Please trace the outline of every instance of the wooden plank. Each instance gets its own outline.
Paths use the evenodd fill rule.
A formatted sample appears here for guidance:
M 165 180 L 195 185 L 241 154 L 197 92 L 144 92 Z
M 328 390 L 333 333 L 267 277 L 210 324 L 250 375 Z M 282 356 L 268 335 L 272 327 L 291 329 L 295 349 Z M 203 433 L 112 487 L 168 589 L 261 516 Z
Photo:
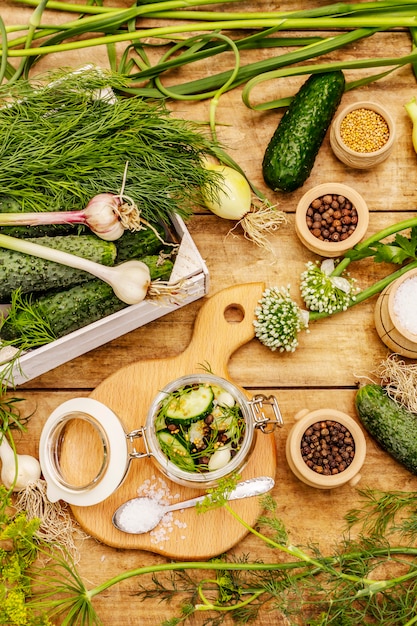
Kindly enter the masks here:
M 325 407 L 335 407 L 356 418 L 354 404 L 355 390 L 326 389 L 279 390 L 268 388 L 265 393 L 276 393 L 284 418 L 284 427 L 275 433 L 277 456 L 276 485 L 271 493 L 278 505 L 277 512 L 290 532 L 291 541 L 295 544 L 315 543 L 325 553 L 330 553 L 342 538 L 346 529 L 345 516 L 348 510 L 361 504 L 357 489 L 347 485 L 331 491 L 316 490 L 301 483 L 291 472 L 285 459 L 285 443 L 289 430 L 294 422 L 294 415 L 304 407 L 313 410 Z M 169 605 L 151 600 L 143 602 L 135 595 L 141 585 L 151 584 L 150 577 L 130 579 L 108 590 L 93 600 L 105 626 L 136 624 L 139 617 L 142 624 L 153 625 L 174 614 L 175 603 Z M 136 568 L 167 562 L 163 556 L 133 549 L 114 549 L 92 539 L 88 539 L 79 544 L 82 557 L 78 567 L 87 583 L 88 588 L 97 585 L 118 574 Z M 398 489 L 414 492 L 417 488 L 417 477 L 413 476 L 387 455 L 366 434 L 367 454 L 358 488 L 369 488 L 383 490 Z M 58 392 L 46 394 L 40 391 L 25 394 L 29 403 L 37 408 L 30 424 L 30 436 L 26 435 L 20 443 L 33 454 L 43 424 L 50 411 L 60 403 L 74 396 L 71 392 Z M 285 558 L 279 552 L 271 550 L 258 539 L 249 535 L 244 538 L 229 553 L 229 557 L 259 559 L 265 562 L 275 562 Z M 270 626 L 287 624 L 276 611 L 270 613 L 266 611 L 255 624 Z M 203 624 L 203 617 L 196 616 L 196 625 Z M 248 393 L 256 393 L 258 389 L 250 388 Z M 357 536 L 354 529 L 351 536 Z
M 231 358 L 230 369 L 234 379 L 244 386 L 302 387 L 307 386 L 352 386 L 359 375 L 372 369 L 388 352 L 376 333 L 373 316 L 377 296 L 369 300 L 356 306 L 346 312 L 311 324 L 309 333 L 300 333 L 299 346 L 294 354 L 273 353 L 255 340 L 238 350 Z M 299 292 L 299 280 L 306 263 L 320 258 L 305 248 L 294 234 L 292 215 L 289 223 L 271 237 L 276 259 L 261 250 L 238 233 L 227 236 L 231 224 L 214 216 L 194 216 L 189 225 L 190 231 L 209 268 L 210 274 L 210 296 L 224 287 L 251 281 L 263 281 L 269 287 L 290 285 L 294 300 L 302 304 Z M 22 388 L 75 388 L 92 389 L 113 372 L 133 361 L 152 358 L 163 350 L 167 356 L 179 355 L 189 343 L 195 318 L 203 303 L 203 299 L 84 355 L 26 384 Z M 395 270 L 395 266 L 375 263 L 366 259 L 351 264 L 351 275 L 357 279 L 357 284 L 362 290 Z M 409 217 L 413 213 L 372 212 L 368 234 L 372 234 L 383 228 Z M 323 348 L 331 344 L 335 349 L 325 351 L 325 367 L 317 365 L 323 361 Z M 285 369 L 285 380 L 279 372 Z
M 307 188 L 334 179 L 351 185 L 366 197 L 371 213 L 369 234 L 416 213 L 416 156 L 411 145 L 411 125 L 403 106 L 416 92 L 416 83 L 410 67 L 403 67 L 373 85 L 344 93 L 342 104 L 361 99 L 382 101 L 395 117 L 398 135 L 395 149 L 388 161 L 369 172 L 348 169 L 332 155 L 327 135 L 309 179 L 302 188 L 290 194 L 274 193 L 266 187 L 262 177 L 261 164 L 266 146 L 284 111 L 257 112 L 245 107 L 241 99 L 241 88 L 222 96 L 216 112 L 218 138 L 251 179 L 277 207 L 288 214 L 288 224 L 270 237 L 276 259 L 245 239 L 239 229 L 227 236 L 232 225 L 200 209 L 187 225 L 209 268 L 211 296 L 226 287 L 251 281 L 262 281 L 269 286 L 290 284 L 293 297 L 301 303 L 298 291 L 299 279 L 306 262 L 317 258 L 301 245 L 294 233 L 293 219 L 298 200 Z M 355 418 L 354 400 L 358 382 L 370 377 L 388 351 L 376 335 L 373 319 L 375 297 L 345 313 L 311 324 L 310 333 L 300 335 L 300 344 L 294 354 L 271 353 L 254 339 L 233 353 L 229 363 L 230 378 L 252 393 L 260 391 L 277 395 L 284 418 L 284 427 L 274 434 L 277 461 L 276 484 L 272 494 L 278 505 L 278 513 L 286 525 L 294 544 L 316 543 L 327 554 L 340 541 L 346 527 L 344 517 L 349 509 L 361 504 L 358 491 L 348 485 L 333 491 L 320 491 L 306 486 L 292 475 L 285 458 L 285 442 L 296 413 L 303 408 L 337 407 Z M 175 359 L 190 343 L 196 318 L 204 303 L 203 299 L 86 354 L 23 386 L 11 394 L 26 398 L 22 412 L 33 413 L 28 430 L 17 442 L 19 451 L 37 455 L 40 433 L 49 413 L 66 399 L 89 395 L 110 376 L 129 364 L 146 361 L 160 355 Z M 154 625 L 175 614 L 177 599 L 169 606 L 154 599 L 144 602 L 136 595 L 140 584 L 150 585 L 148 578 L 127 580 L 95 598 L 94 603 L 105 626 Z M 168 562 L 164 556 L 139 549 L 116 549 L 91 538 L 79 544 L 81 557 L 78 567 L 89 588 L 129 569 Z M 359 488 L 416 491 L 417 479 L 394 461 L 367 436 L 367 455 Z M 412 46 L 407 32 L 385 32 L 374 36 L 323 57 L 320 61 L 406 55 Z M 108 62 L 103 48 L 48 55 L 36 67 L 38 72 L 61 66 L 79 67 L 91 62 L 107 68 Z M 230 557 L 274 561 L 283 558 L 277 551 L 272 551 L 257 538 L 247 535 L 229 552 Z M 206 76 L 208 72 L 230 69 L 234 61 L 229 54 L 185 69 L 166 78 L 167 84 Z M 252 93 L 252 102 L 293 95 L 301 83 L 301 78 L 289 78 L 267 82 Z M 168 103 L 174 114 L 206 124 L 209 117 L 210 101 Z M 367 287 L 393 269 L 363 260 L 350 269 L 361 287 Z M 9 0 L 2 1 L 1 15 L 6 24 L 26 24 L 33 10 Z M 288 623 L 277 611 L 263 611 L 255 626 L 283 626 Z M 242 52 L 242 62 L 246 63 L 284 53 L 285 49 Z M 239 10 L 272 10 L 268 0 L 239 2 Z M 45 22 L 56 23 L 74 18 L 51 10 L 45 13 Z M 308 6 L 305 2 L 282 0 L 277 10 L 295 10 Z M 346 72 L 347 80 L 353 80 L 368 74 L 367 70 Z M 112 0 L 111 6 L 129 7 L 132 0 Z M 330 3 L 326 0 L 315 0 L 314 7 L 324 7 Z M 204 623 L 205 612 L 195 617 L 196 626 Z M 230 3 L 230 10 L 237 10 L 237 4 Z

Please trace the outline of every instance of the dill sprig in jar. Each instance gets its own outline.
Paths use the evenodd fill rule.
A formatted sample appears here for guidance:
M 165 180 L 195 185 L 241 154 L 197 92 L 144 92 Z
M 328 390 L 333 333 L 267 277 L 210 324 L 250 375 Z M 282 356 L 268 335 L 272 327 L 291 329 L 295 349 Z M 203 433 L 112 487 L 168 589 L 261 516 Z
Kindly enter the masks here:
M 357 102 L 346 107 L 339 113 L 332 123 L 330 131 L 330 143 L 336 157 L 345 164 L 351 167 L 359 169 L 367 169 L 380 163 L 388 157 L 394 147 L 395 133 L 395 127 L 393 119 L 388 111 L 381 104 L 370 102 Z

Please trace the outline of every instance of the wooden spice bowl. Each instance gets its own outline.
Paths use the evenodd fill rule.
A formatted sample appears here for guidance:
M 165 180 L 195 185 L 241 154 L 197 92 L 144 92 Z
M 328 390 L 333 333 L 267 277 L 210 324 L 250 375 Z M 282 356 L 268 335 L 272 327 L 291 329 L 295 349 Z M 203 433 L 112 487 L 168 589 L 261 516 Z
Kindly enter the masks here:
M 354 486 L 358 483 L 361 477 L 360 472 L 366 456 L 366 442 L 365 437 L 358 423 L 348 415 L 340 411 L 330 408 L 325 408 L 312 411 L 304 409 L 295 415 L 295 423 L 290 431 L 286 443 L 286 456 L 289 467 L 298 479 L 310 486 L 320 489 L 332 489 L 347 484 Z M 308 466 L 303 458 L 301 450 L 301 443 L 304 433 L 317 422 L 324 422 L 329 420 L 335 422 L 347 428 L 354 440 L 354 456 L 350 464 L 344 470 L 332 475 L 319 474 Z
M 395 303 L 397 294 L 400 287 L 403 289 L 409 279 L 417 280 L 417 269 L 411 269 L 389 285 L 381 292 L 377 301 L 374 313 L 375 325 L 378 334 L 383 343 L 394 352 L 408 358 L 417 359 L 417 334 L 412 333 L 404 326 L 397 313 Z M 417 304 L 416 302 L 414 311 L 417 311 Z
M 396 133 L 394 120 L 388 110 L 378 103 L 366 101 L 360 101 L 347 106 L 337 115 L 332 123 L 330 130 L 330 143 L 335 156 L 347 166 L 358 169 L 366 169 L 371 168 L 382 162 L 389 156 L 393 149 L 395 140 Z M 341 128 L 346 117 L 353 112 L 363 110 L 375 113 L 383 118 L 388 129 L 388 137 L 384 144 L 379 148 L 372 151 L 364 152 L 353 149 L 343 140 Z M 364 122 L 362 135 L 364 136 L 367 130 Z M 358 119 L 358 128 L 361 122 Z M 375 131 L 371 134 L 375 136 Z
M 303 195 L 297 206 L 295 217 L 295 230 L 301 242 L 310 250 L 315 253 L 324 257 L 330 258 L 337 257 L 342 255 L 362 240 L 366 233 L 369 223 L 369 211 L 365 200 L 356 190 L 345 184 L 334 182 L 329 182 L 318 185 L 312 188 Z M 334 195 L 343 196 L 352 203 L 357 212 L 358 221 L 355 229 L 346 239 L 337 242 L 321 240 L 312 233 L 307 224 L 307 212 L 312 202 L 317 199 L 329 194 Z

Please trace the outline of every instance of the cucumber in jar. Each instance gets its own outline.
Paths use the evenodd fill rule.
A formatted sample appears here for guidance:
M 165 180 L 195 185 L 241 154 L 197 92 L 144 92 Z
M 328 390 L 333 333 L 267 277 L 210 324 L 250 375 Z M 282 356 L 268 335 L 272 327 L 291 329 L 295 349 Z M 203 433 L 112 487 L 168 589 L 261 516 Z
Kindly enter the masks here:
M 212 388 L 206 385 L 201 385 L 197 387 L 184 388 L 172 395 L 165 407 L 165 418 L 171 422 L 180 424 L 186 422 L 192 422 L 202 419 L 212 411 L 214 396 Z

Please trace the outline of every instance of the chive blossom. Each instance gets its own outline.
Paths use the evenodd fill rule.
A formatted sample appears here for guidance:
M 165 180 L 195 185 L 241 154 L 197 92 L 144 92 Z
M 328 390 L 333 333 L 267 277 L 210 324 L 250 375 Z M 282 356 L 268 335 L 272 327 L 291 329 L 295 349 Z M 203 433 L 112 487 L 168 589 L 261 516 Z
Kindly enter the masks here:
M 319 265 L 319 262 L 314 263 L 310 261 L 306 265 L 306 269 L 301 275 L 301 282 L 300 287 L 301 295 L 308 309 L 322 313 L 332 314 L 339 311 L 345 311 L 355 299 L 353 292 L 353 287 L 356 279 L 350 277 L 334 276 L 332 274 L 335 268 L 333 259 L 327 259 Z
M 291 299 L 289 286 L 286 288 L 279 288 L 275 287 L 266 289 L 255 310 L 255 314 L 256 318 L 254 322 L 255 334 L 258 340 L 273 351 L 278 350 L 281 352 L 294 352 L 298 344 L 298 334 L 300 330 L 307 329 L 308 323 L 308 318 L 295 302 Z

